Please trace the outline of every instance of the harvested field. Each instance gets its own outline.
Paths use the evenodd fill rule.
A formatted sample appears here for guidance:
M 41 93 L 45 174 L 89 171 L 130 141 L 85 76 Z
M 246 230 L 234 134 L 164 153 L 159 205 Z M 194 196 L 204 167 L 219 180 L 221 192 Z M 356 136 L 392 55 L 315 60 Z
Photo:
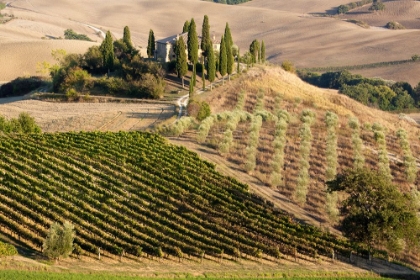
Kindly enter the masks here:
M 0 99 L 0 113 L 8 118 L 17 117 L 19 113 L 24 112 L 30 113 L 45 132 L 66 131 L 90 131 L 97 130 L 101 131 L 140 130 L 145 130 L 173 116 L 174 114 L 174 105 L 164 104 L 146 104 L 132 103 L 128 104 L 120 103 L 56 103 L 33 100 L 24 100 L 1 104 L 4 100 Z
M 25 64 L 26 68 L 14 66 L 9 60 L 7 70 L 0 70 L 0 80 L 8 80 L 23 73 L 34 74 L 36 62 L 49 56 L 53 45 L 34 50 L 29 60 L 27 52 L 19 51 L 23 39 L 37 43 L 42 42 L 40 38 L 50 35 L 54 37 L 62 36 L 64 30 L 69 28 L 89 36 L 94 40 L 101 40 L 94 30 L 86 26 L 87 23 L 103 30 L 110 30 L 116 39 L 122 37 L 123 27 L 127 25 L 131 28 L 132 39 L 135 45 L 145 48 L 147 41 L 149 29 L 153 29 L 157 40 L 181 31 L 184 21 L 195 17 L 199 33 L 204 13 L 209 16 L 212 34 L 219 38 L 223 32 L 226 21 L 229 21 L 234 40 L 244 53 L 253 39 L 265 40 L 269 62 L 278 63 L 289 59 L 298 67 L 315 67 L 338 66 L 364 64 L 384 61 L 408 59 L 418 51 L 416 46 L 420 45 L 419 31 L 415 29 L 392 31 L 375 28 L 365 29 L 335 17 L 317 17 L 316 13 L 331 13 L 338 5 L 346 3 L 340 0 L 318 1 L 291 1 L 255 0 L 242 5 L 222 5 L 204 1 L 192 0 L 159 1 L 144 0 L 140 1 L 124 0 L 115 3 L 96 0 L 90 1 L 71 1 L 57 0 L 54 6 L 39 0 L 24 1 L 16 0 L 2 12 L 14 15 L 16 19 L 0 26 L 0 47 L 7 43 L 14 43 L 15 52 L 9 51 L 7 57 L 14 55 L 12 61 Z M 418 3 L 408 3 L 415 5 L 413 9 L 404 9 L 405 1 L 386 2 L 390 14 L 372 13 L 367 14 L 372 20 L 371 25 L 383 26 L 386 22 L 382 24 L 374 24 L 378 20 L 397 20 L 401 18 L 418 25 Z M 407 71 L 403 78 L 414 84 L 418 78 L 415 72 Z M 390 75 L 398 74 L 401 66 L 389 67 Z M 383 72 L 372 69 L 372 76 L 379 76 Z M 81 52 L 89 46 L 85 45 L 76 51 Z M 53 44 L 53 39 L 44 44 Z M 393 14 L 399 16 L 394 19 Z

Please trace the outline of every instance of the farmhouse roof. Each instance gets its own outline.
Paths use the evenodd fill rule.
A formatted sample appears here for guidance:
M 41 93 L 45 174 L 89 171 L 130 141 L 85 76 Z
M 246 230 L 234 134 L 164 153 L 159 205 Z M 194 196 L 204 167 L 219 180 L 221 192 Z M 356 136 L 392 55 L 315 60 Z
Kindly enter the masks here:
M 175 44 L 178 37 L 183 37 L 184 42 L 187 43 L 188 37 L 188 32 L 186 32 L 184 33 L 173 35 L 169 37 L 161 39 L 156 41 L 156 43 L 166 44 L 170 43 L 171 44 Z M 198 36 L 198 45 L 201 45 L 202 36 Z M 212 39 L 212 40 L 214 44 L 217 44 L 219 42 L 216 42 L 214 35 Z

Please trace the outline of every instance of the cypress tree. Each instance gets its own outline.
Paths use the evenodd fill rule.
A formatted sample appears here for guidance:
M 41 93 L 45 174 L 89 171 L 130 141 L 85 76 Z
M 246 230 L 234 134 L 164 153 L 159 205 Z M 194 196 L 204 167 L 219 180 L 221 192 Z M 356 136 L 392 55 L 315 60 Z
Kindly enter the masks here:
M 226 44 L 226 47 L 232 48 L 233 46 L 233 40 L 229 26 L 229 25 L 230 24 L 226 23 L 224 35 L 225 40 Z
M 195 88 L 196 84 L 196 64 L 194 64 L 193 67 L 192 82 L 192 83 Z
M 130 51 L 131 50 L 133 49 L 133 43 L 132 45 L 130 30 L 128 26 L 125 26 L 124 28 L 123 41 Z
M 237 62 L 237 74 L 240 74 L 240 50 L 238 47 Z
M 220 64 L 220 69 L 219 71 L 222 76 L 222 80 L 225 75 L 226 75 L 227 71 L 227 56 L 226 45 L 225 40 L 223 35 L 222 37 L 220 47 L 219 62 L 220 60 L 219 66 Z
M 203 90 L 204 92 L 206 87 L 205 80 L 205 70 L 204 63 L 203 61 L 201 65 L 202 71 L 202 78 Z
M 112 36 L 110 31 L 107 31 L 106 36 L 100 47 L 100 52 L 101 50 L 103 60 L 103 64 L 108 70 L 108 77 L 110 72 L 114 65 L 114 50 Z
M 185 33 L 189 31 L 189 29 L 190 23 L 187 19 L 184 24 L 182 33 Z
M 261 45 L 261 62 L 264 63 L 265 63 L 266 59 L 265 50 L 265 45 L 264 40 L 262 40 Z
M 252 65 L 257 62 L 259 50 L 259 44 L 258 40 L 253 40 L 250 46 L 250 50 L 252 61 Z
M 212 91 L 212 84 L 215 79 L 216 73 L 216 68 L 215 55 L 213 50 L 211 49 L 212 50 L 208 52 L 207 63 L 207 71 L 208 79 L 210 83 L 210 88 Z
M 190 26 L 189 24 L 188 39 L 187 43 L 188 47 L 188 59 L 191 63 L 196 64 L 198 60 L 198 38 L 196 30 L 196 25 L 194 19 L 191 19 Z
M 261 48 L 258 48 L 258 63 L 261 63 Z
M 203 55 L 206 57 L 208 56 L 207 51 L 208 53 L 208 49 L 206 48 L 211 47 L 212 49 L 212 42 L 210 36 L 210 29 L 209 20 L 207 15 L 205 15 L 204 18 L 202 28 L 202 33 L 201 50 L 203 51 Z
M 148 40 L 147 53 L 148 57 L 150 58 L 154 57 L 155 47 L 155 38 L 154 33 L 152 29 L 150 29 L 149 34 Z
M 232 52 L 232 47 L 229 47 L 228 42 L 229 41 L 225 39 L 226 50 L 226 54 L 227 60 L 226 59 L 227 66 L 228 67 L 226 67 L 229 80 L 230 80 L 230 76 L 233 72 L 233 68 L 234 60 Z
M 177 74 L 179 78 L 182 78 L 182 85 L 184 89 L 184 77 L 186 74 L 188 70 L 187 60 L 185 47 L 185 43 L 182 36 L 176 42 L 176 68 Z

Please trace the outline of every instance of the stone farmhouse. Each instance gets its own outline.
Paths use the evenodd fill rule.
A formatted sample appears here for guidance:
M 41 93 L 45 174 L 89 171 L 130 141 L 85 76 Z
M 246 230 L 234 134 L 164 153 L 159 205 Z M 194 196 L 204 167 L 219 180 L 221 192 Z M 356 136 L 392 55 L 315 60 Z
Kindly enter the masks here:
M 176 55 L 175 57 L 174 47 L 178 38 L 182 37 L 186 45 L 188 38 L 188 32 L 178 34 L 156 41 L 155 60 L 162 62 L 169 62 L 176 59 Z M 220 43 L 216 42 L 214 35 L 212 39 L 213 45 L 213 49 L 216 51 L 220 51 Z M 199 53 L 199 57 L 201 57 L 202 50 L 200 49 L 202 36 L 198 36 Z M 187 46 L 186 48 L 188 53 Z

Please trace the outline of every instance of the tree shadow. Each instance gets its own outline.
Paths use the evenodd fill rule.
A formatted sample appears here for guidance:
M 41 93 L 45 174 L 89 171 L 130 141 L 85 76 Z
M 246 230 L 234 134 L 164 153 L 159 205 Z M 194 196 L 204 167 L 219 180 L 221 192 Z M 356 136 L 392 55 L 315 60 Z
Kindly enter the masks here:
M 9 234 L 1 233 L 0 236 L 0 241 L 11 244 L 12 245 L 17 249 L 19 255 L 28 258 L 35 260 L 47 260 L 47 258 L 40 252 L 34 249 L 30 248 L 25 244 L 19 240 Z

